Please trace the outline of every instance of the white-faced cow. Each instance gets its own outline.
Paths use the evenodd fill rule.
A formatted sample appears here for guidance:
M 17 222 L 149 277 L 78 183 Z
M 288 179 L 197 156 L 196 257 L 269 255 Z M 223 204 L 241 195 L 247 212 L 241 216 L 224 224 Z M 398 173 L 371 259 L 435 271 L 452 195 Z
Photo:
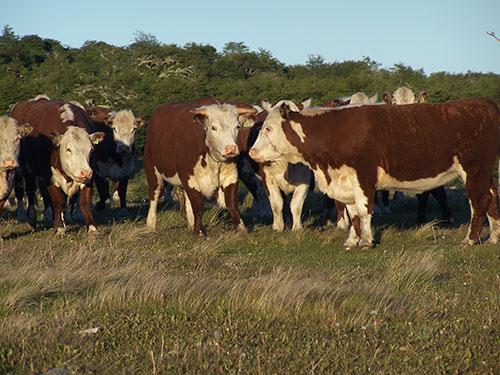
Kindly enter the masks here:
M 108 184 L 106 179 L 110 179 L 113 183 L 113 200 L 119 200 L 119 204 L 122 210 L 126 214 L 126 192 L 129 179 L 135 170 L 135 138 L 137 129 L 145 124 L 144 119 L 135 117 L 132 111 L 128 110 L 123 110 L 116 112 L 104 107 L 92 107 L 86 109 L 88 114 L 95 124 L 95 129 L 106 134 L 104 140 L 95 147 L 95 156 L 96 164 L 95 183 L 100 198 L 96 205 L 96 210 L 101 210 L 105 208 L 106 202 L 110 197 Z
M 14 186 L 15 180 L 16 170 L 19 166 L 20 145 L 21 139 L 29 135 L 33 128 L 27 124 L 20 125 L 15 119 L 7 116 L 0 116 L 0 216 Z
M 279 160 L 270 162 L 250 164 L 254 173 L 260 177 L 263 182 L 267 192 L 273 216 L 273 229 L 279 231 L 284 230 L 283 209 L 283 195 L 292 194 L 290 205 L 290 209 L 292 216 L 292 230 L 301 230 L 302 226 L 301 217 L 303 205 L 309 188 L 313 178 L 312 172 L 308 167 L 301 163 L 288 163 L 282 160 Z M 258 115 L 252 128 L 248 129 L 242 129 L 240 132 L 238 145 L 243 156 L 247 155 L 256 140 L 264 119 L 273 108 L 266 100 L 262 102 L 263 111 Z M 296 111 L 300 111 L 310 107 L 311 103 L 310 98 L 297 105 L 291 101 L 287 100 L 281 100 L 275 106 L 280 107 L 284 102 L 291 108 Z
M 418 204 L 417 217 L 417 224 L 423 224 L 426 220 L 426 208 L 429 196 L 432 195 L 436 200 L 440 206 L 441 210 L 441 218 L 443 223 L 448 224 L 453 224 L 453 218 L 451 210 L 447 202 L 447 196 L 446 189 L 442 186 L 430 190 L 416 195 Z M 429 96 L 426 91 L 422 91 L 416 96 L 411 89 L 407 87 L 400 87 L 392 93 L 383 93 L 383 99 L 386 104 L 395 105 L 402 105 L 418 103 L 425 103 L 429 101 Z M 389 191 L 385 190 L 382 193 L 382 203 L 386 210 L 390 212 L 389 205 Z
M 500 211 L 497 188 L 492 182 L 492 170 L 500 154 L 500 113 L 495 103 L 483 98 L 472 99 L 440 104 L 413 104 L 401 106 L 363 106 L 338 110 L 327 110 L 312 112 L 310 116 L 292 110 L 286 105 L 274 109 L 266 119 L 257 140 L 250 152 L 250 156 L 260 162 L 282 160 L 293 163 L 301 162 L 307 164 L 313 171 L 319 188 L 333 198 L 345 203 L 353 221 L 345 247 L 371 247 L 373 243 L 371 220 L 375 190 L 380 189 L 395 189 L 422 192 L 444 184 L 458 177 L 464 181 L 471 208 L 471 221 L 464 243 L 471 244 L 479 242 L 484 220 L 487 215 L 490 226 L 490 242 L 497 243 L 500 237 Z
M 378 100 L 378 93 L 374 94 L 372 97 L 368 97 L 364 92 L 358 92 L 352 95 L 331 100 L 324 103 L 323 107 L 329 107 L 331 108 L 342 107 L 350 105 L 361 105 L 376 104 Z
M 157 204 L 165 183 L 183 187 L 186 199 L 186 213 L 189 227 L 198 235 L 204 235 L 205 231 L 201 220 L 205 198 L 211 197 L 220 187 L 223 191 L 226 205 L 232 218 L 233 225 L 242 230 L 246 230 L 237 210 L 237 171 L 235 159 L 239 153 L 237 138 L 241 125 L 241 116 L 252 116 L 256 113 L 255 109 L 238 107 L 228 104 L 213 104 L 200 106 L 199 102 L 189 103 L 165 104 L 157 108 L 152 115 L 146 138 L 144 165 L 148 183 L 150 204 L 146 225 L 152 230 L 156 229 Z
M 19 102 L 12 110 L 12 117 L 19 122 L 28 122 L 33 128 L 31 134 L 22 141 L 22 166 L 28 198 L 28 214 L 30 224 L 34 230 L 36 226 L 35 200 L 36 180 L 47 190 L 53 213 L 53 224 L 59 234 L 65 231 L 64 208 L 66 197 L 71 197 L 80 190 L 80 207 L 89 233 L 96 232 L 91 206 L 92 200 L 92 181 L 93 173 L 90 161 L 93 146 L 104 139 L 104 133 L 100 132 L 91 133 L 93 124 L 84 109 L 74 104 L 62 101 L 41 98 L 37 100 Z

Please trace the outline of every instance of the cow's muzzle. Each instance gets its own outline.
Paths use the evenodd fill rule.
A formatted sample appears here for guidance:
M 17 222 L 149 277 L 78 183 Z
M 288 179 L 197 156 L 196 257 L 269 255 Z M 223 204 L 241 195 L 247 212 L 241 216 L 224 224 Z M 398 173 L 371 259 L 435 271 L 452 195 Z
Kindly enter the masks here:
M 12 159 L 4 159 L 1 164 L 1 168 L 4 170 L 11 170 L 16 168 L 17 167 L 17 163 L 16 160 Z
M 253 148 L 251 148 L 249 152 L 249 156 L 254 160 L 256 161 L 260 161 L 260 156 L 257 151 Z
M 237 145 L 235 144 L 231 144 L 233 145 L 227 145 L 224 147 L 224 151 L 222 155 L 227 158 L 232 157 L 239 155 L 239 150 Z
M 88 169 L 89 170 L 82 170 L 79 175 L 75 178 L 76 181 L 80 183 L 87 184 L 91 179 L 93 174 L 92 170 Z
M 120 145 L 118 146 L 117 147 L 117 153 L 123 155 L 128 154 L 132 152 L 132 147 L 130 146 L 124 145 Z

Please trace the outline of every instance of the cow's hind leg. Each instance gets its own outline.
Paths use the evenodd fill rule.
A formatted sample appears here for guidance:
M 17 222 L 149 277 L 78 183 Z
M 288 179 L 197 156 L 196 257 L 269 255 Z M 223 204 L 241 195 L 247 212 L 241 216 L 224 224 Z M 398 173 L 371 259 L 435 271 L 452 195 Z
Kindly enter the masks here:
M 490 188 L 491 199 L 487 214 L 490 230 L 490 243 L 497 244 L 500 240 L 500 204 L 499 200 L 498 191 L 496 187 L 492 184 Z
M 290 205 L 290 209 L 291 211 L 293 224 L 292 225 L 292 230 L 294 231 L 298 230 L 302 230 L 301 216 L 304 203 L 308 190 L 310 184 L 302 184 L 297 186 L 293 193 Z
M 110 197 L 109 190 L 109 185 L 107 181 L 104 177 L 100 176 L 96 173 L 94 179 L 99 198 L 99 200 L 96 204 L 96 209 L 99 211 L 105 210 L 106 202 Z
M 37 218 L 35 205 L 36 193 L 36 180 L 35 176 L 28 172 L 25 172 L 24 175 L 25 180 L 26 192 L 28 200 L 28 222 L 31 228 L 34 232 L 36 229 Z
M 445 188 L 446 187 L 442 186 L 429 191 L 436 200 L 440 206 L 441 210 L 441 218 L 443 222 L 449 224 L 453 224 L 453 216 L 450 208 L 447 201 L 447 193 Z
M 154 232 L 156 230 L 157 214 L 157 208 L 160 195 L 164 187 L 164 181 L 159 174 L 148 170 L 146 174 L 147 176 L 149 195 L 150 204 L 146 221 L 146 225 L 149 230 Z
M 468 176 L 466 184 L 466 188 L 469 199 L 471 211 L 471 219 L 467 235 L 464 240 L 464 244 L 472 245 L 480 242 L 480 235 L 483 227 L 486 214 L 490 206 L 492 200 L 492 196 L 489 188 L 491 184 L 489 177 L 485 172 L 484 174 L 476 178 L 472 176 Z

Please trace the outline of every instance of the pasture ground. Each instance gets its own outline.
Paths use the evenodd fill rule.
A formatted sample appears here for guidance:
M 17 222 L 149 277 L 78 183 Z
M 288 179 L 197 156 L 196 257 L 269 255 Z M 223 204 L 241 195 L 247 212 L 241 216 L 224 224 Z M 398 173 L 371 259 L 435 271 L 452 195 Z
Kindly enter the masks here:
M 459 190 L 452 191 L 452 208 L 458 219 L 456 228 L 442 228 L 433 224 L 415 228 L 415 201 L 407 200 L 395 207 L 393 215 L 375 218 L 375 227 L 381 244 L 371 250 L 342 250 L 342 244 L 347 234 L 340 230 L 315 226 L 321 204 L 318 198 L 310 200 L 306 209 L 306 229 L 299 233 L 274 233 L 268 225 L 252 222 L 246 213 L 250 197 L 244 200 L 241 210 L 251 229 L 247 236 L 234 232 L 225 216 L 212 207 L 206 210 L 204 218 L 209 234 L 207 239 L 194 238 L 185 226 L 185 220 L 176 208 L 168 207 L 159 212 L 158 233 L 150 234 L 145 231 L 144 218 L 147 208 L 144 180 L 140 173 L 130 188 L 132 218 L 118 219 L 117 210 L 107 209 L 102 216 L 96 213 L 100 232 L 98 239 L 90 240 L 81 226 L 71 226 L 65 236 L 56 236 L 48 229 L 29 234 L 27 224 L 18 224 L 5 215 L 0 231 L 3 238 L 0 249 L 0 373 L 44 373 L 52 368 L 67 369 L 69 373 L 331 373 L 500 373 L 500 248 L 490 244 L 472 247 L 461 247 L 467 216 L 466 199 Z M 439 216 L 437 206 L 432 202 L 429 215 Z

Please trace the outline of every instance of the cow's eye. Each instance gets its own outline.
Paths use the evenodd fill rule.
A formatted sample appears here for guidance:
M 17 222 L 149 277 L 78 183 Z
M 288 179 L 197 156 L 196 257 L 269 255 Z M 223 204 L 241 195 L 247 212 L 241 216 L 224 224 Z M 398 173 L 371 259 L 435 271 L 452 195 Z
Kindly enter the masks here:
M 73 151 L 69 148 L 67 148 L 66 151 L 67 153 L 71 153 Z
M 112 127 L 113 131 L 117 133 L 117 131 L 118 133 L 117 128 L 113 127 L 113 129 Z
M 271 128 L 269 127 L 265 127 L 264 130 L 265 133 L 269 133 L 271 130 Z
M 243 127 L 241 126 L 243 125 L 239 124 L 237 125 L 237 129 L 239 129 Z
M 214 126 L 213 126 L 211 128 L 213 131 L 217 131 L 217 128 Z

